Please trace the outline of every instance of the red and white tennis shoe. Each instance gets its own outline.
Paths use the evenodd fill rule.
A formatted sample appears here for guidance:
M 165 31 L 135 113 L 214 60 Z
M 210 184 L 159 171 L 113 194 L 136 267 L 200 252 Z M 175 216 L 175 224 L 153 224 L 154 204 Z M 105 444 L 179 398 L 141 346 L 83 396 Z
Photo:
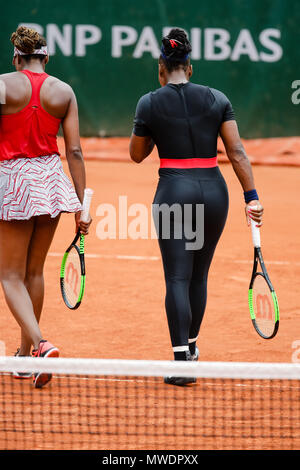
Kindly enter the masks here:
M 59 350 L 49 342 L 47 340 L 43 340 L 41 341 L 40 341 L 38 349 L 32 351 L 32 356 L 37 358 L 41 357 L 46 358 L 50 358 L 59 357 Z M 47 384 L 52 378 L 52 374 L 50 373 L 40 372 L 42 373 L 37 373 L 35 374 L 34 383 L 35 388 L 41 388 Z

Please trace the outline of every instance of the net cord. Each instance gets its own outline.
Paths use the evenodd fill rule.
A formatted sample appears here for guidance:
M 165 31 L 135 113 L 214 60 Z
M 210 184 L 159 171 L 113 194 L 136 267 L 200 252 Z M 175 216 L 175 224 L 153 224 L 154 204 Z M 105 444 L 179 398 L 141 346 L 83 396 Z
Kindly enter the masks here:
M 0 373 L 19 371 L 26 372 L 47 372 L 55 374 L 74 375 L 131 376 L 155 377 L 174 376 L 180 376 L 210 378 L 247 379 L 281 379 L 300 380 L 300 363 L 258 363 L 252 362 L 248 363 L 242 362 L 202 362 L 166 361 L 130 360 L 108 359 L 46 358 L 30 358 L 1 356 L 0 359 Z

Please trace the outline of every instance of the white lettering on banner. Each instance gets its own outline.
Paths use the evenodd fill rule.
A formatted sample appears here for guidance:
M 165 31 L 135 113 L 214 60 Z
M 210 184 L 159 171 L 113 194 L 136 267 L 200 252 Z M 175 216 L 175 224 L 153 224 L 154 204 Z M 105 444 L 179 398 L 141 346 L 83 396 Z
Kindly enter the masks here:
M 253 62 L 276 62 L 280 60 L 283 54 L 282 47 L 279 42 L 281 38 L 281 31 L 273 28 L 264 29 L 259 33 L 258 37 L 254 37 L 248 29 L 241 29 L 235 41 L 233 41 L 229 31 L 223 28 L 202 28 L 192 27 L 187 33 L 190 39 L 192 47 L 191 58 L 195 60 L 220 61 L 228 60 L 239 61 L 242 57 L 246 57 Z M 20 23 L 36 29 L 42 35 L 45 30 L 50 55 L 55 55 L 58 50 L 67 57 L 74 55 L 80 57 L 85 57 L 90 49 L 102 40 L 101 28 L 95 25 L 81 24 L 74 25 L 66 24 L 61 26 L 51 23 L 44 28 L 40 25 L 35 23 Z M 116 58 L 121 58 L 125 52 L 127 47 L 134 47 L 129 51 L 133 58 L 138 59 L 148 54 L 156 60 L 160 54 L 160 39 L 155 34 L 152 26 L 145 26 L 140 33 L 134 27 L 126 25 L 113 25 L 111 31 L 111 57 Z M 173 27 L 165 25 L 162 29 L 162 36 L 166 36 Z
M 291 85 L 293 89 L 296 89 L 296 91 L 292 93 L 291 99 L 292 103 L 296 105 L 300 104 L 300 80 L 294 80 Z
M 251 61 L 259 61 L 259 56 L 254 42 L 251 35 L 250 31 L 246 29 L 242 29 L 238 37 L 232 52 L 231 57 L 231 61 L 238 61 L 242 55 L 248 55 Z
M 193 45 L 191 54 L 191 58 L 195 60 L 197 60 L 201 59 L 201 29 L 199 28 L 191 28 L 190 40 L 192 45 Z
M 260 34 L 259 38 L 261 45 L 270 50 L 271 50 L 272 54 L 263 52 L 260 53 L 260 57 L 263 62 L 275 62 L 280 60 L 283 52 L 281 46 L 277 43 L 270 39 L 272 37 L 277 39 L 281 39 L 281 32 L 276 29 L 271 28 L 263 30 Z
M 230 39 L 230 35 L 228 31 L 224 29 L 218 28 L 206 28 L 204 31 L 205 38 L 204 53 L 204 58 L 207 60 L 225 60 L 230 57 L 231 49 L 228 43 Z M 218 47 L 219 52 L 214 51 Z
M 76 56 L 82 57 L 86 55 L 86 45 L 93 45 L 97 43 L 101 40 L 102 34 L 100 28 L 96 26 L 92 25 L 76 25 Z
M 55 55 L 59 48 L 64 56 L 72 56 L 73 52 L 72 40 L 73 28 L 72 24 L 65 24 L 62 28 L 62 32 L 56 24 L 48 24 L 46 27 L 46 36 L 48 47 L 49 56 Z M 86 46 L 90 45 L 94 45 L 100 41 L 102 37 L 101 29 L 98 26 L 85 24 L 75 25 L 75 55 L 81 57 L 86 56 Z M 20 25 L 35 29 L 42 35 L 44 35 L 44 28 L 40 25 L 33 23 L 21 23 Z
M 129 46 L 135 44 L 137 39 L 138 35 L 137 31 L 132 27 L 128 26 L 112 26 L 112 57 L 118 58 L 122 56 L 123 48 L 125 46 Z
M 72 55 L 72 24 L 65 24 L 62 29 L 64 30 L 61 32 L 56 24 L 48 24 L 46 29 L 47 33 L 46 34 L 49 54 L 50 56 L 55 55 L 56 51 L 56 45 L 58 45 L 63 55 L 68 56 Z
M 145 52 L 149 52 L 151 53 L 153 58 L 159 58 L 160 53 L 160 49 L 156 38 L 152 28 L 148 26 L 144 27 L 141 34 L 136 47 L 134 51 L 133 56 L 135 58 L 141 58 L 144 53 Z

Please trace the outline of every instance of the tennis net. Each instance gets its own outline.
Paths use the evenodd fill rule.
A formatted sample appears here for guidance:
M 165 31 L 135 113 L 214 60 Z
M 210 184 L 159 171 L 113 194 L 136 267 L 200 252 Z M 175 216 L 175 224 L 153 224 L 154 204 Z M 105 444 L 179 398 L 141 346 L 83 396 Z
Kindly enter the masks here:
M 300 449 L 300 364 L 187 362 L 84 359 L 0 357 L 0 449 L 28 450 L 39 449 L 83 450 L 87 449 L 104 450 L 248 449 Z M 43 389 L 35 389 L 31 380 L 15 380 L 12 375 L 15 370 L 25 372 L 45 372 L 53 374 L 52 380 Z M 164 384 L 164 376 L 197 377 L 197 383 L 182 387 Z

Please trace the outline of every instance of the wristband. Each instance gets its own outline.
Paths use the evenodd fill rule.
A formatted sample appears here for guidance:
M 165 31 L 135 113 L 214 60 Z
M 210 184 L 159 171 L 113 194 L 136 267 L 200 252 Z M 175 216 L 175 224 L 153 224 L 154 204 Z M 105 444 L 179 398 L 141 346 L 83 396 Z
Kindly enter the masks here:
M 246 204 L 253 200 L 258 200 L 259 198 L 256 189 L 252 189 L 254 190 L 245 191 L 244 193 L 244 197 L 245 201 Z

